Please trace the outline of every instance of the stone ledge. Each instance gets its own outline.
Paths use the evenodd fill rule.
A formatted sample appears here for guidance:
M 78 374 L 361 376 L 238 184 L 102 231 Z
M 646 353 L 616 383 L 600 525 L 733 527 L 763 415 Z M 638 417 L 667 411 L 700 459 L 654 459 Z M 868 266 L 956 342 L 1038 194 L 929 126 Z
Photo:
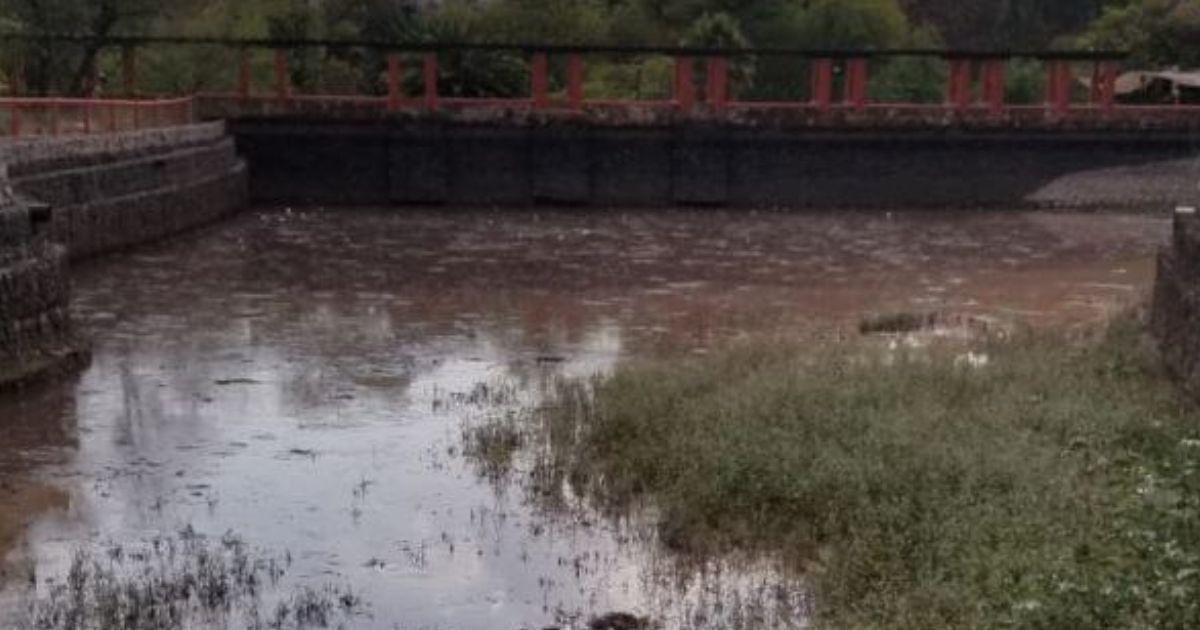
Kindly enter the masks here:
M 3 162 L 12 178 L 49 171 L 92 165 L 109 161 L 127 159 L 177 150 L 183 147 L 214 142 L 226 136 L 225 124 L 220 121 L 193 125 L 114 134 L 102 134 L 54 138 L 38 138 L 0 143 L 4 155 Z

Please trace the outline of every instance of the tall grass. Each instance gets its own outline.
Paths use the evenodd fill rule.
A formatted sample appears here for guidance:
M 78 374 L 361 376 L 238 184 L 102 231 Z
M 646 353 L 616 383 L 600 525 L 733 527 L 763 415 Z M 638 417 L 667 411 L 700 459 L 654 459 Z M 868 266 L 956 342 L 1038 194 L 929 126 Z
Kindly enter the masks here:
M 593 382 L 568 384 L 541 418 L 542 480 L 551 487 L 562 482 L 616 511 L 649 501 L 656 506 L 663 540 L 684 551 L 709 552 L 735 548 L 786 554 L 811 577 L 819 628 L 1200 628 L 1200 449 L 1198 416 L 1159 369 L 1156 354 L 1137 322 L 1119 321 L 1103 338 L 1083 345 L 1049 337 L 992 343 L 987 367 L 973 368 L 947 358 L 863 359 L 863 352 L 821 351 L 786 343 L 751 344 L 691 362 L 632 365 Z

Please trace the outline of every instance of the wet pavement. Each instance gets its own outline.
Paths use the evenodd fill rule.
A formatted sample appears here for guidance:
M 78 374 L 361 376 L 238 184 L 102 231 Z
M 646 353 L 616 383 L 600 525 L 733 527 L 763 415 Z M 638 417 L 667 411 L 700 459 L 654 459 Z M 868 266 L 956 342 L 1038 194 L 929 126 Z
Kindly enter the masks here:
M 709 212 L 563 213 L 368 211 L 259 211 L 181 239 L 83 265 L 75 271 L 75 313 L 81 328 L 94 342 L 95 361 L 78 379 L 18 400 L 0 401 L 0 475 L 33 488 L 52 483 L 69 495 L 69 509 L 0 502 L 2 518 L 43 513 L 12 554 L 0 601 L 26 599 L 30 575 L 40 588 L 63 574 L 77 548 L 132 543 L 188 528 L 216 538 L 231 530 L 257 548 L 293 558 L 288 581 L 348 583 L 369 605 L 354 628 L 539 628 L 616 610 L 651 615 L 668 626 L 803 625 L 803 579 L 785 575 L 768 560 L 726 558 L 697 564 L 660 549 L 642 518 L 613 522 L 581 510 L 553 513 L 526 495 L 519 480 L 495 484 L 462 454 L 464 429 L 485 414 L 526 410 L 555 378 L 600 373 L 625 358 L 703 351 L 746 333 L 851 336 L 863 315 L 896 312 L 953 313 L 1042 326 L 1089 325 L 1144 297 L 1152 284 L 1154 252 L 1166 240 L 1170 221 L 1162 217 L 1052 213 L 854 213 L 762 214 Z

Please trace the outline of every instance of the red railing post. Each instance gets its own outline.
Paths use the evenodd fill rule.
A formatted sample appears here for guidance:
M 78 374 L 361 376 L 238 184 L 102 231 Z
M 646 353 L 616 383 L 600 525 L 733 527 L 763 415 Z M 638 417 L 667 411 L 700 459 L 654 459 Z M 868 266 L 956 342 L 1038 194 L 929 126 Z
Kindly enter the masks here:
M 10 107 L 10 135 L 14 138 L 21 136 L 21 119 L 20 106 L 15 102 L 13 102 Z
M 89 99 L 82 106 L 83 112 L 84 134 L 90 134 L 92 130 L 92 115 L 93 101 Z
M 811 97 L 812 103 L 820 112 L 828 111 L 832 105 L 833 85 L 833 59 L 821 58 L 812 62 L 811 69 Z
M 237 95 L 239 99 L 246 100 L 250 97 L 252 81 L 250 51 L 246 48 L 242 48 L 239 53 L 237 87 Z
M 58 136 L 60 127 L 60 107 L 59 102 L 56 100 L 51 103 L 49 108 L 50 118 L 51 136 Z
M 706 97 L 709 105 L 718 110 L 723 110 L 727 107 L 729 99 L 728 79 L 729 63 L 728 57 L 713 57 L 708 59 L 707 66 L 707 82 Z
M 531 69 L 531 92 L 533 105 L 535 108 L 542 109 L 547 108 L 549 103 L 548 96 L 548 61 L 547 54 L 543 52 L 536 52 L 532 54 Z
M 115 105 L 111 104 L 108 107 L 108 112 L 109 132 L 117 132 L 117 109 Z
M 959 111 L 964 110 L 970 105 L 972 74 L 972 65 L 970 59 L 950 58 L 949 65 L 948 81 L 946 91 L 946 103 L 952 108 Z
M 279 101 L 284 102 L 290 99 L 291 93 L 290 79 L 288 75 L 288 66 L 287 51 L 283 49 L 276 49 L 274 52 L 274 62 L 276 89 L 276 96 Z
M 437 54 L 433 52 L 425 53 L 423 65 L 424 98 L 426 110 L 434 110 L 438 108 L 439 99 L 438 90 L 438 63 Z
M 1107 112 L 1112 110 L 1115 105 L 1116 81 L 1118 73 L 1118 65 L 1116 61 L 1108 60 L 1101 62 L 1099 81 L 1100 85 L 1099 104 L 1102 110 Z
M 390 53 L 387 57 L 388 106 L 389 111 L 396 111 L 400 108 L 402 99 L 401 80 L 401 62 L 399 54 L 395 53 Z
M 867 75 L 867 59 L 859 57 L 847 60 L 846 67 L 846 77 L 844 101 L 856 111 L 861 111 L 866 107 Z
M 983 100 L 987 107 L 990 115 L 997 117 L 1002 115 L 1005 105 L 1005 79 L 1006 59 L 988 59 L 984 64 L 983 88 L 982 93 Z
M 135 47 L 131 46 L 125 46 L 122 50 L 122 71 L 124 95 L 127 97 L 135 97 L 137 94 L 137 51 Z
M 98 68 L 96 60 L 92 59 L 89 63 L 86 73 L 86 83 L 84 87 L 85 96 L 90 99 L 95 98 L 98 79 Z
M 14 96 L 19 96 L 24 93 L 26 68 L 23 60 L 18 60 L 15 67 L 11 84 L 11 91 Z
M 568 56 L 567 81 L 567 94 L 570 107 L 577 110 L 582 108 L 584 96 L 583 92 L 584 72 L 583 60 L 580 54 L 576 53 L 572 53 Z
M 1062 114 L 1068 111 L 1070 104 L 1071 76 L 1069 62 L 1059 59 L 1047 59 L 1046 64 L 1047 73 L 1046 86 L 1046 102 L 1051 111 L 1056 114 Z
M 683 112 L 690 112 L 695 102 L 695 90 L 693 64 L 692 58 L 685 56 L 676 56 L 675 61 L 675 75 L 674 94 L 676 107 Z

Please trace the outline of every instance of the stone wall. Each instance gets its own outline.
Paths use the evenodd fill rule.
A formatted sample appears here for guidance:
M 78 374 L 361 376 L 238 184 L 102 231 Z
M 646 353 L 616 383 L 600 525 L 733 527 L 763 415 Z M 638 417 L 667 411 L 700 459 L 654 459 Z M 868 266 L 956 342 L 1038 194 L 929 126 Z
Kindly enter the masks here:
M 49 226 L 10 194 L 3 170 L 0 166 L 0 391 L 22 386 L 52 371 L 71 368 L 86 359 L 86 353 L 72 332 L 69 314 L 69 296 L 64 248 L 51 242 L 48 236 Z
M 238 210 L 246 198 L 246 169 L 222 123 L 132 133 L 30 140 L 0 143 L 0 258 L 0 390 L 10 389 L 79 364 L 88 355 L 71 330 L 67 262 L 163 238 L 213 221 Z
M 471 122 L 462 120 L 408 119 L 347 122 L 262 117 L 231 122 L 239 151 L 251 164 L 250 196 L 265 203 L 372 204 L 438 204 L 486 206 L 577 205 L 630 207 L 707 206 L 742 208 L 1046 208 L 1161 209 L 1192 197 L 1200 170 L 1200 147 L 1189 133 L 1175 131 L 887 130 L 841 131 L 742 125 L 592 125 L 562 121 Z
M 50 239 L 65 246 L 72 261 L 158 239 L 214 221 L 235 211 L 245 203 L 246 170 L 222 124 L 210 124 L 116 135 L 22 142 L 10 147 L 9 170 L 14 189 L 21 195 L 49 204 L 53 208 Z
M 1200 394 L 1200 216 L 1177 214 L 1175 220 L 1172 245 L 1160 254 L 1158 273 L 1154 294 L 1151 319 L 1152 330 L 1159 341 L 1165 362 L 1186 387 L 1194 393 Z

